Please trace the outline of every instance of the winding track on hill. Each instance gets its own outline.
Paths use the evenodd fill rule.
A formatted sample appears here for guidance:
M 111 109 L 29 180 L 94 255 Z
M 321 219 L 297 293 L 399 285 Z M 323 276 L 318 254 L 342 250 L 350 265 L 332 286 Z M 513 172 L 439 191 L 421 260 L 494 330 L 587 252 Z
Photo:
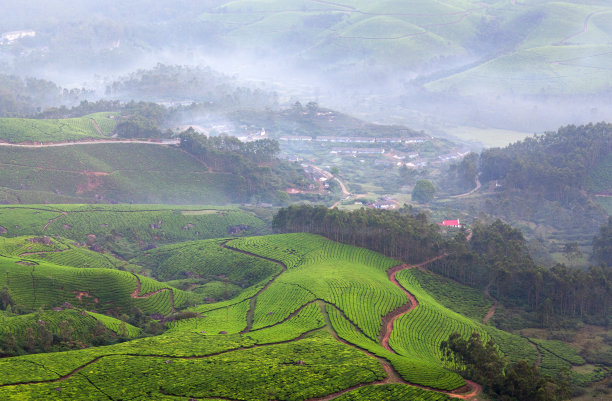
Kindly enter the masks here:
M 175 309 L 174 293 L 171 288 L 163 288 L 147 293 L 140 295 L 141 289 L 141 282 L 139 276 L 134 273 L 130 273 L 135 277 L 137 281 L 137 286 L 135 290 L 129 296 L 134 299 L 145 299 L 160 293 L 164 291 L 170 291 L 170 298 L 171 308 L 174 313 Z
M 483 318 L 482 322 L 485 326 L 494 315 L 498 304 L 498 300 L 490 295 L 489 289 L 491 284 L 492 283 L 488 283 L 484 291 L 485 295 L 493 301 L 493 304 Z
M 337 341 L 357 349 L 378 360 L 387 374 L 386 379 L 368 383 L 362 383 L 326 396 L 312 399 L 308 401 L 326 401 L 334 399 L 348 392 L 364 386 L 392 383 L 400 383 L 411 386 L 448 395 L 453 398 L 464 399 L 471 399 L 482 392 L 482 386 L 474 382 L 466 380 L 467 385 L 453 391 L 445 391 L 408 382 L 402 379 L 389 362 L 360 347 L 341 339 L 333 329 L 324 305 L 331 305 L 337 308 L 344 318 L 354 326 L 357 331 L 362 332 L 360 328 L 352 323 L 346 316 L 343 311 L 332 304 L 320 299 L 316 299 L 301 307 L 292 314 L 296 314 L 302 309 L 313 302 L 319 302 L 328 328 Z M 383 346 L 392 353 L 396 353 L 388 344 L 394 320 L 415 308 L 419 304 L 414 296 L 397 282 L 394 275 L 399 271 L 410 268 L 418 268 L 448 256 L 443 254 L 415 265 L 400 265 L 386 271 L 392 282 L 406 293 L 410 300 L 410 304 L 398 308 L 383 318 L 383 323 L 386 317 L 389 322 L 385 327 L 384 323 L 381 335 Z M 277 278 L 287 270 L 286 265 L 281 261 L 261 256 L 251 252 L 241 250 L 227 245 L 228 240 L 220 245 L 223 247 L 241 253 L 273 262 L 282 266 L 283 270 L 275 276 L 251 298 L 251 303 L 247 318 L 247 327 L 240 334 L 248 333 L 251 328 L 257 296 L 270 286 Z
M 265 257 L 246 251 L 241 250 L 227 245 L 230 240 L 224 242 L 220 245 L 221 247 L 229 250 L 265 260 L 275 263 L 281 266 L 281 271 L 274 276 L 254 295 L 250 299 L 250 303 L 249 310 L 247 314 L 247 324 L 244 330 L 239 333 L 244 334 L 251 331 L 257 299 L 258 296 L 263 292 L 282 274 L 287 270 L 287 266 L 281 261 Z
M 91 140 L 68 142 L 47 142 L 49 143 L 20 144 L 4 142 L 0 142 L 0 146 L 8 147 L 27 148 L 61 147 L 66 146 L 71 146 L 86 145 L 99 144 L 128 143 L 156 145 L 160 146 L 177 145 L 181 142 L 178 140 L 169 140 L 158 142 L 139 140 L 116 140 L 103 139 L 99 140 Z
M 396 309 L 383 317 L 383 324 L 380 335 L 380 341 L 382 346 L 390 352 L 397 354 L 389 344 L 389 340 L 395 320 L 415 309 L 418 305 L 416 298 L 397 281 L 396 274 L 403 270 L 414 268 L 421 268 L 428 264 L 441 259 L 447 256 L 447 254 L 443 254 L 414 265 L 409 265 L 405 264 L 399 265 L 387 270 L 387 274 L 391 282 L 403 291 L 409 299 L 410 303 Z M 472 381 L 466 380 L 467 385 L 453 391 L 444 391 L 418 386 L 419 387 L 447 394 L 453 398 L 464 399 L 470 399 L 476 396 L 482 392 L 482 386 Z
M 481 187 L 481 183 L 479 180 L 478 174 L 475 178 L 475 188 L 465 193 L 457 195 L 450 196 L 450 198 L 459 198 L 468 196 L 478 191 Z
M 389 362 L 357 346 L 340 339 L 333 329 L 325 307 L 329 305 L 335 306 L 346 319 L 345 313 L 334 305 L 319 299 L 302 306 L 283 321 L 287 320 L 296 315 L 305 307 L 315 302 L 319 303 L 328 329 L 338 341 L 357 349 L 378 360 L 387 374 L 385 379 L 375 381 L 367 383 L 362 383 L 322 397 L 314 398 L 308 401 L 325 401 L 334 399 L 346 393 L 361 387 L 372 385 L 378 385 L 392 383 L 400 383 L 427 390 L 446 394 L 453 398 L 464 399 L 470 399 L 481 393 L 481 386 L 467 380 L 468 385 L 451 392 L 436 389 L 407 382 L 401 378 Z M 99 356 L 75 368 L 68 373 L 63 375 L 53 372 L 59 376 L 53 379 L 14 383 L 1 384 L 0 387 L 33 384 L 54 383 L 64 381 L 104 358 L 113 356 L 140 357 L 175 359 L 202 359 L 247 349 L 270 346 L 302 340 L 310 333 L 322 329 L 318 328 L 304 333 L 294 339 L 268 344 L 256 344 L 249 347 L 241 347 L 204 355 L 188 356 L 182 356 L 158 354 L 142 354 L 124 353 L 110 354 Z M 287 268 L 283 262 L 231 247 L 226 244 L 229 240 L 220 245 L 225 248 L 234 251 L 270 261 L 280 265 L 284 268 L 270 280 L 251 299 L 251 304 L 249 312 L 251 318 L 247 320 L 247 328 L 242 333 L 249 332 L 252 325 L 252 316 L 256 303 L 257 296 L 270 286 Z M 411 301 L 408 311 L 400 312 L 391 321 L 390 329 L 392 329 L 392 322 L 398 317 L 408 312 L 418 305 L 417 299 L 398 283 L 395 277 L 398 271 L 415 267 L 419 268 L 425 265 L 448 255 L 444 254 L 415 265 L 400 265 L 389 270 L 388 274 L 392 282 L 405 292 Z M 165 288 L 146 294 L 140 295 L 141 284 L 138 276 L 134 275 L 137 280 L 137 287 L 132 294 L 132 298 L 146 298 L 165 290 L 170 290 L 173 310 L 174 306 L 173 293 L 171 289 Z M 388 345 L 388 340 L 391 330 L 389 330 L 382 336 L 386 338 L 386 348 L 395 353 Z M 465 388 L 472 389 L 469 393 L 462 392 Z M 361 330 L 347 319 L 357 330 Z M 396 309 L 392 314 L 398 313 Z

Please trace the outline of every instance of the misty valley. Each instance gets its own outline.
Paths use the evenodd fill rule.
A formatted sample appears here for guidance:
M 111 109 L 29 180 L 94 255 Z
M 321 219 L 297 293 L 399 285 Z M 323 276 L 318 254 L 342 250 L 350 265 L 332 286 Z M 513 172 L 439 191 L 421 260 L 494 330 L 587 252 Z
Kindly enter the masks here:
M 0 23 L 0 400 L 423 400 L 580 401 L 612 399 L 612 78 L 610 67 L 612 7 L 602 1 L 553 2 L 548 0 L 429 1 L 221 0 L 154 2 L 25 0 L 17 4 L 5 2 Z

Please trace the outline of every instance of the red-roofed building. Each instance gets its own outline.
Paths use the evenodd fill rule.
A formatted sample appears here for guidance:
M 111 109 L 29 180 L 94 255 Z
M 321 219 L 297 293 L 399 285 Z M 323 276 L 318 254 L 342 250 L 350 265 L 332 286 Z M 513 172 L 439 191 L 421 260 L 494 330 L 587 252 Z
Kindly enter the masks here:
M 444 220 L 443 222 L 439 223 L 439 225 L 451 227 L 456 227 L 461 228 L 461 225 L 459 220 Z

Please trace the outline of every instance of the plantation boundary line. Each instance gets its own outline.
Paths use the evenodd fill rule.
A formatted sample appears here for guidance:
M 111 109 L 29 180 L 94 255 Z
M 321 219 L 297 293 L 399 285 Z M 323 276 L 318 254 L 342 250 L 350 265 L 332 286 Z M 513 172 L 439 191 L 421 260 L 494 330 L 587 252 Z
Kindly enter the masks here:
M 382 338 L 381 345 L 390 352 L 397 354 L 389 345 L 389 339 L 393 328 L 393 324 L 395 320 L 414 309 L 418 306 L 418 302 L 414 296 L 396 280 L 396 274 L 403 270 L 414 268 L 423 268 L 424 265 L 431 263 L 447 256 L 447 254 L 443 254 L 415 265 L 411 265 L 403 264 L 387 270 L 387 274 L 392 283 L 397 286 L 406 293 L 411 303 L 407 311 L 401 312 L 402 307 L 398 308 L 383 318 L 383 323 L 387 318 L 387 326 L 383 325 L 383 331 L 386 326 L 386 332 L 381 334 Z M 482 390 L 482 386 L 472 381 L 466 380 L 466 385 L 452 391 L 447 391 L 420 387 L 430 390 L 446 394 L 454 398 L 465 399 L 470 399 L 480 394 Z M 467 393 L 461 390 L 473 390 Z
M 103 132 L 102 131 L 94 118 L 90 118 L 91 121 L 93 125 L 96 130 L 101 136 L 105 136 Z
M 540 350 L 539 346 L 528 337 L 521 335 L 521 337 L 525 339 L 534 347 L 538 354 L 538 357 L 535 363 L 535 366 L 538 367 L 541 365 L 542 359 L 543 356 L 541 351 Z
M 493 304 L 489 309 L 483 318 L 482 322 L 485 326 L 494 315 L 498 304 L 498 300 L 490 295 L 489 289 L 491 284 L 491 282 L 489 282 L 486 287 L 484 291 L 485 295 L 492 300 L 493 300 Z
M 174 294 L 173 289 L 165 287 L 145 294 L 139 295 L 141 290 L 141 282 L 139 276 L 134 273 L 130 273 L 135 277 L 137 281 L 137 286 L 135 290 L 129 296 L 134 299 L 145 299 L 160 293 L 164 291 L 170 291 L 170 298 L 171 308 L 173 312 L 176 311 L 175 307 Z
M 400 374 L 396 371 L 391 362 L 383 357 L 376 356 L 369 351 L 357 345 L 350 343 L 339 337 L 333 328 L 326 310 L 322 306 L 322 309 L 326 322 L 335 338 L 340 342 L 360 350 L 370 356 L 379 360 L 387 374 L 387 378 L 380 381 L 368 383 L 364 383 L 348 390 L 342 390 L 336 393 L 316 399 L 308 400 L 311 401 L 325 401 L 333 399 L 347 392 L 366 385 L 378 385 L 390 383 L 397 383 L 419 388 L 425 390 L 444 394 L 448 395 L 452 398 L 469 399 L 477 395 L 480 391 L 481 387 L 477 384 L 466 380 L 477 388 L 473 392 L 466 394 L 459 394 L 454 392 L 442 390 L 409 382 L 403 379 Z M 343 311 L 333 304 L 324 302 L 325 305 L 333 305 L 341 314 L 355 329 L 362 334 L 360 328 L 347 318 Z M 455 390 L 456 391 L 460 390 L 467 386 L 463 386 Z
M 259 291 L 250 298 L 250 305 L 249 310 L 247 313 L 247 326 L 240 334 L 248 333 L 252 327 L 257 298 L 260 294 L 264 291 L 282 274 L 287 270 L 287 266 L 281 261 L 257 255 L 251 252 L 245 251 L 232 247 L 227 244 L 231 239 L 220 244 L 221 247 L 240 253 L 254 257 L 270 261 L 279 265 L 282 267 L 281 271 L 270 279 Z
M 323 300 L 319 299 L 315 299 L 315 300 L 309 302 L 301 306 L 284 319 L 276 323 L 270 324 L 270 325 L 255 329 L 254 329 L 249 332 L 256 332 L 264 329 L 273 327 L 280 324 L 284 323 L 298 315 L 303 309 L 312 304 Z
M 261 347 L 265 347 L 283 344 L 291 342 L 303 340 L 308 335 L 316 331 L 323 330 L 318 328 L 306 332 L 295 338 L 289 340 L 285 340 L 273 343 L 263 344 L 254 344 L 250 346 L 243 346 L 232 349 L 221 351 L 203 355 L 187 356 L 183 356 L 156 354 L 113 353 L 97 356 L 88 362 L 75 368 L 68 373 L 57 378 L 44 380 L 34 381 L 20 382 L 0 384 L 0 388 L 5 387 L 12 386 L 49 383 L 64 381 L 80 371 L 104 358 L 115 356 L 137 357 L 150 358 L 181 359 L 203 359 L 239 351 L 247 350 Z
M 378 360 L 387 374 L 387 378 L 377 381 L 366 383 L 362 383 L 329 395 L 322 397 L 311 399 L 307 401 L 325 401 L 334 399 L 345 393 L 367 385 L 380 384 L 386 384 L 390 378 L 392 372 L 395 380 L 400 383 L 430 391 L 446 394 L 453 398 L 464 399 L 471 399 L 482 392 L 482 386 L 472 381 L 466 380 L 466 385 L 452 391 L 441 390 L 408 382 L 402 379 L 392 366 L 384 358 L 378 357 L 369 351 L 348 342 L 340 338 L 332 326 L 328 315 L 323 305 L 333 305 L 350 324 L 359 332 L 365 335 L 358 326 L 353 323 L 344 313 L 342 310 L 335 305 L 322 300 L 315 300 L 308 303 L 317 302 L 321 302 L 321 306 L 323 315 L 332 335 L 340 342 L 359 350 Z M 261 289 L 251 298 L 251 308 L 247 316 L 247 329 L 243 330 L 240 334 L 244 334 L 250 331 L 257 296 L 271 285 L 287 268 L 283 262 L 245 251 L 226 245 L 229 240 L 221 244 L 222 247 L 251 256 L 267 260 L 281 265 L 284 269 L 275 276 Z M 395 279 L 396 273 L 407 268 L 418 268 L 447 256 L 449 256 L 445 253 L 415 265 L 409 266 L 405 264 L 386 270 L 389 277 L 393 276 L 396 285 L 405 292 L 410 299 L 414 299 L 414 306 L 411 310 L 415 308 L 418 303 L 412 294 L 400 285 Z M 460 392 L 466 389 L 473 389 L 468 393 Z M 295 341 L 309 332 L 295 339 L 286 341 L 287 342 Z M 390 329 L 387 335 L 387 344 L 391 331 Z M 394 350 L 388 349 L 392 353 L 397 354 Z M 400 315 L 391 320 L 395 320 Z
M 56 217 L 51 219 L 43 226 L 42 231 L 43 233 L 47 228 L 47 227 L 58 219 L 63 217 L 67 215 L 68 213 L 64 211 L 62 211 L 60 215 Z
M 97 390 L 102 394 L 106 396 L 109 400 L 114 401 L 114 400 L 112 397 L 102 390 L 95 384 L 93 382 L 90 378 L 82 373 L 79 372 L 79 375 L 86 379 L 96 390 Z

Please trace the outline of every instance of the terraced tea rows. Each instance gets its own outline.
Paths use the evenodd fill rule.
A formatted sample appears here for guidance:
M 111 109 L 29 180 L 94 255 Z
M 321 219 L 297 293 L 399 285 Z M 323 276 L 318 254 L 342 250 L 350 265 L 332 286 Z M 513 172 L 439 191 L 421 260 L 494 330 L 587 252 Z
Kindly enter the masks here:
M 141 330 L 131 325 L 124 323 L 117 319 L 105 315 L 89 312 L 84 314 L 76 310 L 67 309 L 59 311 L 47 311 L 9 317 L 4 317 L 0 314 L 0 335 L 4 336 L 11 334 L 17 338 L 26 339 L 26 330 L 29 328 L 36 331 L 38 327 L 43 326 L 50 332 L 57 336 L 61 336 L 63 330 L 70 329 L 70 338 L 81 338 L 85 335 L 90 334 L 94 329 L 96 321 L 102 322 L 104 326 L 118 334 L 121 334 L 126 337 L 134 337 L 139 335 Z M 120 333 L 121 329 L 125 332 Z
M 134 396 L 201 398 L 302 400 L 334 394 L 339 399 L 391 399 L 404 396 L 435 400 L 447 399 L 466 383 L 443 359 L 438 346 L 451 332 L 458 331 L 466 337 L 476 330 L 484 338 L 494 337 L 503 352 L 514 358 L 537 359 L 537 353 L 525 339 L 484 326 L 441 305 L 419 285 L 420 272 L 401 270 L 396 275 L 398 286 L 388 279 L 387 272 L 399 262 L 369 251 L 333 242 L 319 236 L 304 233 L 270 236 L 220 240 L 197 241 L 149 250 L 136 260 L 145 268 L 151 260 L 150 271 L 162 272 L 166 265 L 171 268 L 168 277 L 197 268 L 198 274 L 223 275 L 244 281 L 245 289 L 235 298 L 222 302 L 205 304 L 192 293 L 178 290 L 149 278 L 121 270 L 68 268 L 39 260 L 32 266 L 18 265 L 19 256 L 0 258 L 0 287 L 7 283 L 14 298 L 35 308 L 68 298 L 77 306 L 101 311 L 137 306 L 147 313 L 168 313 L 195 303 L 201 304 L 187 309 L 198 314 L 177 314 L 165 323 L 169 329 L 162 335 L 134 340 L 121 344 L 72 352 L 12 358 L 0 361 L 0 398 L 95 399 L 124 398 L 128 391 Z M 138 333 L 115 320 L 91 313 L 116 332 L 129 331 L 132 336 Z M 23 248 L 23 239 L 6 239 L 8 254 L 17 255 Z M 392 331 L 382 331 L 383 319 L 392 318 Z M 389 332 L 388 349 L 379 338 Z M 411 302 L 405 291 L 414 296 L 413 309 L 406 313 Z M 227 258 L 224 266 L 211 266 Z M 27 364 L 36 364 L 30 373 L 26 368 Z M 247 277 L 251 266 L 255 270 L 252 277 Z
M 236 226 L 246 227 L 243 234 L 265 229 L 263 221 L 252 214 L 233 207 L 201 206 L 126 205 L 38 205 L 34 206 L 18 205 L 0 205 L 0 224 L 7 232 L 0 231 L 0 235 L 11 237 L 23 235 L 57 235 L 83 242 L 112 235 L 123 237 L 130 241 L 155 241 L 165 243 L 223 237 L 228 235 L 230 228 Z
M 49 308 L 60 306 L 65 302 L 72 303 L 75 307 L 101 311 L 114 310 L 128 310 L 133 306 L 137 306 L 147 313 L 158 313 L 167 314 L 175 307 L 183 306 L 193 295 L 174 289 L 162 290 L 169 287 L 150 279 L 136 276 L 126 271 L 103 269 L 83 269 L 61 266 L 43 262 L 31 265 L 23 264 L 22 260 L 2 257 L 0 261 L 0 287 L 7 286 L 14 302 L 32 310 L 42 307 Z M 148 294 L 135 293 L 139 288 L 138 281 L 146 283 L 146 288 L 150 290 Z
M 32 142 L 57 142 L 81 140 L 100 138 L 111 135 L 116 125 L 116 120 L 108 116 L 115 116 L 115 113 L 95 113 L 78 118 L 60 119 L 35 119 L 13 118 L 0 118 L 0 140 L 11 143 Z
M 211 240 L 209 241 L 199 241 L 185 242 L 178 244 L 163 246 L 148 251 L 131 262 L 136 263 L 151 269 L 153 275 L 160 280 L 165 281 L 172 279 L 179 279 L 187 277 L 195 277 L 206 280 L 227 280 L 244 288 L 248 287 L 280 271 L 280 267 L 276 264 L 266 260 L 235 252 L 220 246 L 226 240 Z

